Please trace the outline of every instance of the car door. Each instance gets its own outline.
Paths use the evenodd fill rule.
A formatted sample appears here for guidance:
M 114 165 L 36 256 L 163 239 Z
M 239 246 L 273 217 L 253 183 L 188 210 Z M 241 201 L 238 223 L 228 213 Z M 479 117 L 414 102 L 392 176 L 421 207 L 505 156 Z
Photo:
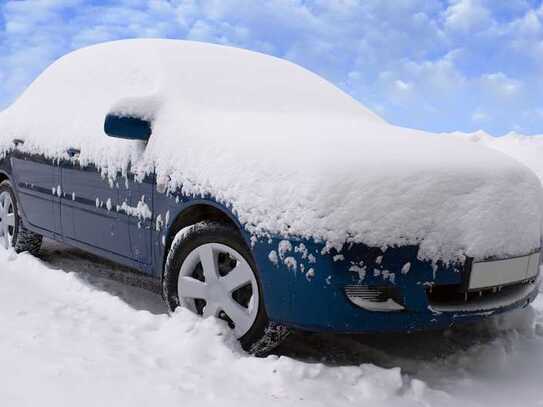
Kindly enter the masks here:
M 63 161 L 61 165 L 61 185 L 62 189 L 61 210 L 61 221 L 64 238 L 96 249 L 129 258 L 132 257 L 127 223 L 125 217 L 121 215 L 117 209 L 120 205 L 120 195 L 119 186 L 120 178 L 113 180 L 103 177 L 96 167 L 92 165 L 81 166 L 79 162 L 77 150 L 72 150 L 72 159 Z
M 152 245 L 153 213 L 154 176 L 150 175 L 141 180 L 137 180 L 135 176 L 129 173 L 129 175 L 119 183 L 120 205 L 118 209 L 119 216 L 124 220 L 128 231 L 132 259 L 142 264 L 147 265 L 151 264 L 152 254 Z
M 16 188 L 20 205 L 20 209 L 25 216 L 30 225 L 41 230 L 44 235 L 48 232 L 54 236 L 60 237 L 61 232 L 60 209 L 60 196 L 61 192 L 60 185 L 60 168 L 58 164 L 55 160 L 47 158 L 42 155 L 25 153 L 15 150 L 11 156 L 12 178 Z M 19 145 L 24 142 L 18 141 Z
M 81 166 L 77 158 L 78 150 L 72 150 L 73 158 L 62 163 L 61 173 L 62 189 L 62 222 L 64 238 L 123 257 L 144 265 L 151 263 L 151 250 L 153 177 L 146 177 L 142 182 L 136 181 L 134 176 L 129 172 L 127 176 L 118 175 L 115 179 L 104 178 L 94 165 Z

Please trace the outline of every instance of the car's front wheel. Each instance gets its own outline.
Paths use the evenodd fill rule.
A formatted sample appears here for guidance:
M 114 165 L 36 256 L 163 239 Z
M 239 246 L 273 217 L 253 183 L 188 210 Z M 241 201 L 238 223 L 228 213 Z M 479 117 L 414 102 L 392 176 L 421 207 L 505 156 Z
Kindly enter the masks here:
M 181 230 L 174 239 L 166 262 L 163 284 L 164 296 L 171 310 L 183 306 L 204 317 L 216 317 L 225 321 L 238 339 L 245 350 L 258 356 L 265 355 L 282 341 L 289 333 L 285 327 L 269 322 L 263 304 L 262 291 L 255 265 L 250 252 L 237 230 L 227 225 L 215 222 L 202 222 Z
M 41 246 L 42 240 L 42 236 L 32 232 L 25 228 L 19 215 L 18 204 L 10 182 L 6 180 L 0 183 L 0 247 L 8 248 L 12 246 L 17 253 L 26 251 L 34 254 L 38 252 Z

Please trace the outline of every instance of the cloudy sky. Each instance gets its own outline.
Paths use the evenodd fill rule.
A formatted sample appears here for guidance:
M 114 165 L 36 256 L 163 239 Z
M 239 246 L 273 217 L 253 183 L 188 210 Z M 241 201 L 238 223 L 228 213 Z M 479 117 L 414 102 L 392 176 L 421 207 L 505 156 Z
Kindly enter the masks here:
M 235 45 L 283 57 L 321 74 L 391 122 L 399 125 L 437 131 L 483 129 L 497 136 L 513 130 L 529 134 L 543 134 L 543 0 L 201 0 L 0 0 L 0 109 L 8 106 L 49 63 L 71 50 L 99 42 L 132 37 L 156 37 L 189 39 Z

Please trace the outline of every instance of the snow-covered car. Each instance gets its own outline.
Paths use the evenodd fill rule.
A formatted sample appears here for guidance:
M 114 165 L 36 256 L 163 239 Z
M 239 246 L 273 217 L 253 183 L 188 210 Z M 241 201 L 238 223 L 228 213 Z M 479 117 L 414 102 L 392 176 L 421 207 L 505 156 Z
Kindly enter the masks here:
M 447 327 L 527 305 L 537 294 L 542 228 L 542 194 L 540 182 L 528 168 L 500 153 L 456 138 L 393 126 L 320 77 L 292 63 L 266 55 L 229 47 L 176 40 L 128 40 L 88 47 L 62 57 L 39 76 L 11 107 L 0 113 L 0 234 L 6 247 L 36 253 L 43 237 L 55 239 L 133 268 L 160 287 L 171 311 L 182 304 L 196 313 L 225 320 L 246 350 L 261 355 L 280 342 L 291 329 L 344 332 L 401 331 Z

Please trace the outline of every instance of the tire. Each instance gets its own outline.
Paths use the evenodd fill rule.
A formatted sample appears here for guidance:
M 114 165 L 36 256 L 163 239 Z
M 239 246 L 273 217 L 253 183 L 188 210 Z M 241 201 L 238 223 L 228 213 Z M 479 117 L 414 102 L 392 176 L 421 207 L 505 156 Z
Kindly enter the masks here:
M 13 247 L 17 253 L 28 252 L 35 255 L 40 249 L 42 242 L 42 236 L 30 231 L 24 227 L 20 214 L 17 200 L 10 182 L 6 180 L 0 183 L 0 246 L 6 248 Z
M 177 233 L 169 251 L 162 280 L 163 296 L 170 310 L 174 311 L 178 306 L 184 306 L 203 317 L 214 316 L 227 322 L 244 350 L 256 356 L 264 356 L 277 346 L 287 337 L 289 332 L 287 328 L 269 321 L 265 311 L 261 285 L 255 263 L 247 246 L 236 229 L 228 225 L 216 222 L 201 222 L 185 228 Z

